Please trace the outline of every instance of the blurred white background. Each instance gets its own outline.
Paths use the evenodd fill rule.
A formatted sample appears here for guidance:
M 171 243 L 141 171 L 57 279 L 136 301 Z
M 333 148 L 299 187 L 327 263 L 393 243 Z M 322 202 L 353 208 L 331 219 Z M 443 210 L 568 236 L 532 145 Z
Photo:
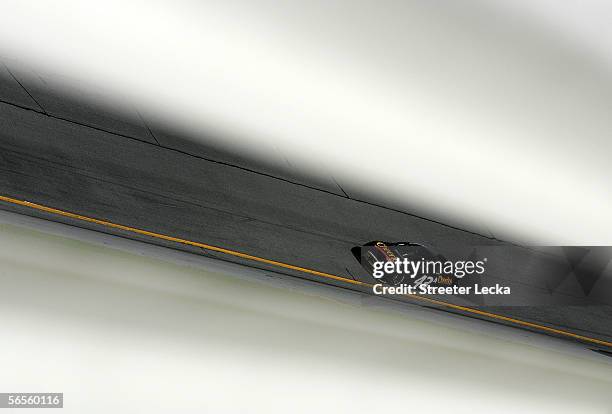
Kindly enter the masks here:
M 224 131 L 239 147 L 258 154 L 260 148 L 271 146 L 297 164 L 331 174 L 348 187 L 371 191 L 397 204 L 406 205 L 435 218 L 461 221 L 492 231 L 495 236 L 537 243 L 566 244 L 608 244 L 612 243 L 610 136 L 612 129 L 612 66 L 612 3 L 596 0 L 556 2 L 548 0 L 516 1 L 345 1 L 205 1 L 171 0 L 83 2 L 72 0 L 45 2 L 29 0 L 2 0 L 0 19 L 0 54 L 85 80 L 96 87 L 121 94 L 168 121 L 194 131 Z
M 559 340 L 415 308 L 405 313 L 389 307 L 362 304 L 355 294 L 305 283 L 275 281 L 236 265 L 210 263 L 210 259 L 34 219 L 0 212 L 0 391 L 5 392 L 64 392 L 64 412 L 75 413 L 141 412 L 222 413 L 368 413 L 405 410 L 464 413 L 608 413 L 612 403 L 612 365 L 609 358 Z

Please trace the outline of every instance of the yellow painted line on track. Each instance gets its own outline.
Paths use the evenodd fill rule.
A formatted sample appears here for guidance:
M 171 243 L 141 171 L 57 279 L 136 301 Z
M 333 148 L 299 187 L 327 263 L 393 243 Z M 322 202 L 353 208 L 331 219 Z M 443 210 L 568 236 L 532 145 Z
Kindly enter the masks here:
M 182 244 L 189 245 L 238 257 L 297 271 L 344 282 L 357 285 L 367 285 L 365 283 L 327 273 L 292 265 L 239 252 L 202 243 L 192 241 L 144 230 L 89 217 L 45 206 L 31 202 L 12 198 L 4 196 L 0 196 L 0 201 L 4 201 L 10 203 L 32 208 L 37 210 L 87 222 L 98 224 L 103 226 L 122 230 Z
M 358 281 L 328 273 L 289 264 L 243 253 L 236 251 L 202 243 L 170 236 L 124 225 L 81 215 L 53 208 L 24 200 L 20 200 L 0 195 L 0 201 L 22 206 L 49 213 L 78 220 L 155 238 L 192 246 L 270 265 L 301 272 L 358 286 L 372 287 L 372 284 Z M 418 295 L 403 295 L 411 298 L 427 302 L 432 304 L 486 317 L 548 332 L 596 344 L 612 347 L 612 342 L 597 339 L 521 320 L 468 307 L 457 305 Z

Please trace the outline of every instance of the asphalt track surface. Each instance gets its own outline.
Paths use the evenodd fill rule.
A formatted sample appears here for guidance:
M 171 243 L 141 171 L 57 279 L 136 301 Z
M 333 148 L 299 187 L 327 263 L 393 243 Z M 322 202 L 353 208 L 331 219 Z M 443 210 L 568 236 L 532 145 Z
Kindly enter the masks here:
M 370 199 L 357 200 L 331 179 L 307 177 L 285 168 L 250 159 L 244 155 L 229 152 L 212 144 L 195 143 L 142 118 L 137 112 L 117 114 L 96 106 L 85 98 L 68 97 L 49 80 L 9 66 L 0 67 L 0 206 L 5 209 L 138 240 L 368 293 L 374 281 L 355 260 L 349 249 L 374 240 L 409 241 L 424 244 L 449 256 L 466 257 L 474 245 L 505 245 L 494 238 L 372 203 Z M 396 299 L 585 343 L 593 348 L 612 349 L 612 309 L 605 293 L 612 291 L 610 278 L 601 278 L 593 288 L 594 295 L 584 296 L 569 280 L 553 292 L 541 281 L 519 272 L 506 271 L 502 265 L 492 277 L 513 285 L 514 294 L 540 306 L 505 306 L 479 298 L 428 298 L 400 297 Z M 550 300 L 551 294 L 572 298 L 568 306 L 552 306 Z M 518 262 L 530 252 L 516 245 L 511 260 Z

